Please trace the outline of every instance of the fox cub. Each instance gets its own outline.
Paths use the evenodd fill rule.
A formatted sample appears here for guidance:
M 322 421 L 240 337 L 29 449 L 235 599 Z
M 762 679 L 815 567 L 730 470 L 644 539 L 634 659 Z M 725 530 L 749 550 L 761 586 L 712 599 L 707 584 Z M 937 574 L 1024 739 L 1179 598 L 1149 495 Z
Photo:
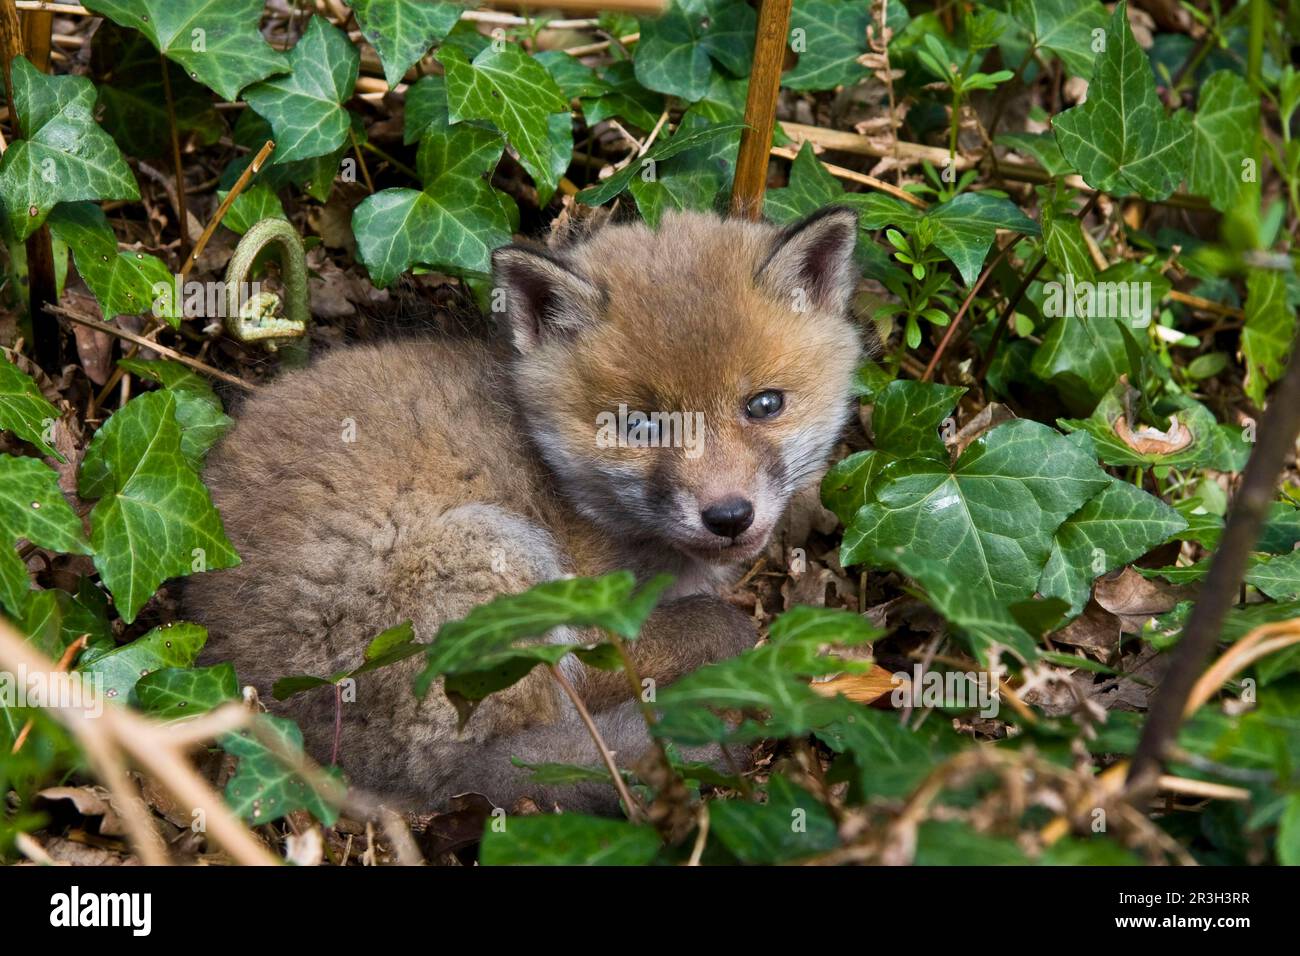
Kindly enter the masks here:
M 243 564 L 190 579 L 186 611 L 209 628 L 208 660 L 230 660 L 275 711 L 296 719 L 315 758 L 328 759 L 335 742 L 335 695 L 307 692 L 278 705 L 269 699 L 271 684 L 282 675 L 336 673 L 359 665 L 364 644 L 379 631 L 409 618 L 419 640 L 433 641 L 439 625 L 494 597 L 568 574 L 594 575 L 628 567 L 641 576 L 670 572 L 676 582 L 631 649 L 638 671 L 662 687 L 699 666 L 735 655 L 756 640 L 752 621 L 716 596 L 738 566 L 761 552 L 793 492 L 817 479 L 849 413 L 850 381 L 862 349 L 850 313 L 856 216 L 834 207 L 787 228 L 692 213 L 668 214 L 657 231 L 640 224 L 609 225 L 554 251 L 514 244 L 494 252 L 494 279 L 508 333 L 499 346 L 444 339 L 343 348 L 259 391 L 208 463 L 206 479 Z M 506 808 L 525 795 L 549 807 L 609 812 L 615 790 L 607 786 L 540 787 L 510 761 L 598 764 L 600 755 L 573 707 L 544 668 L 485 701 L 462 729 L 439 686 L 419 700 L 411 688 L 419 657 L 358 677 L 355 702 L 342 706 L 339 761 L 352 782 L 406 806 L 435 808 L 457 793 L 475 791 Z M 650 742 L 623 675 L 586 668 L 570 656 L 563 666 L 620 763 L 633 764 Z M 595 640 L 581 632 L 550 635 L 549 640 Z

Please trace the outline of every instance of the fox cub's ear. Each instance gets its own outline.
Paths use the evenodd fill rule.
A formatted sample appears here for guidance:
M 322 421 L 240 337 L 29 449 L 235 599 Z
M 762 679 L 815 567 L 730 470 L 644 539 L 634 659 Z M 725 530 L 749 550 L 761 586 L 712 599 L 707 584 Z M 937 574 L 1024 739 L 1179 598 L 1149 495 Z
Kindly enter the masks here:
M 604 306 L 604 296 L 598 287 L 573 271 L 564 263 L 543 251 L 519 245 L 509 245 L 495 250 L 492 257 L 495 287 L 505 293 L 504 307 L 516 349 L 525 354 L 549 335 L 574 331 L 596 320 Z
M 856 272 L 852 259 L 857 234 L 858 218 L 856 212 L 845 207 L 831 206 L 787 227 L 778 235 L 767 257 L 759 267 L 757 279 L 773 293 L 791 301 L 795 311 L 806 311 L 809 304 L 817 308 L 839 311 L 847 308 L 856 283 Z

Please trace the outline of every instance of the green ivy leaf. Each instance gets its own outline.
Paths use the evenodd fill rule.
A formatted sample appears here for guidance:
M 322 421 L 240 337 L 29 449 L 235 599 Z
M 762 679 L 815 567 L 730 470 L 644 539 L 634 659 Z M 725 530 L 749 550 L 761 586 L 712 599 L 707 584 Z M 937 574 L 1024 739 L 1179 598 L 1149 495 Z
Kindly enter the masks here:
M 35 381 L 0 352 L 0 429 L 7 430 L 39 449 L 42 454 L 63 461 L 63 457 L 44 439 L 47 423 L 56 422 L 60 416 L 58 410 L 45 399 Z
M 99 206 L 91 202 L 62 203 L 51 212 L 48 222 L 52 233 L 66 243 L 71 250 L 77 270 L 95 297 L 105 319 L 110 321 L 120 315 L 138 315 L 148 312 L 164 319 L 174 328 L 180 325 L 180 303 L 171 302 L 175 280 L 172 271 L 157 257 L 138 251 L 119 251 L 116 236 Z M 159 287 L 168 291 L 162 300 L 170 308 L 160 309 Z
M 485 830 L 479 853 L 479 864 L 486 866 L 533 865 L 565 866 L 584 865 L 619 866 L 638 866 L 650 863 L 659 852 L 661 840 L 653 828 L 620 821 L 571 813 L 511 817 L 504 828 L 498 829 L 490 826 Z
M 741 799 L 715 801 L 709 804 L 710 831 L 740 861 L 747 864 L 770 865 L 791 861 L 828 851 L 839 845 L 838 828 L 833 817 L 820 801 L 782 775 L 773 775 L 768 782 L 766 803 L 760 804 Z
M 351 122 L 344 104 L 352 95 L 359 71 L 360 54 L 344 33 L 319 16 L 313 16 L 304 34 L 288 55 L 290 74 L 259 83 L 245 90 L 243 97 L 272 127 L 276 144 L 271 162 L 280 163 L 302 160 L 331 153 L 346 143 Z
M 756 17 L 752 9 L 738 0 L 675 0 L 661 16 L 644 20 L 634 60 L 636 79 L 646 89 L 680 97 L 689 102 L 697 102 L 707 93 L 713 74 L 713 60 L 735 75 L 747 75 L 753 46 L 753 33 Z
M 427 664 L 416 680 L 416 692 L 423 697 L 436 677 L 450 675 L 500 687 L 519 679 L 539 661 L 555 662 L 575 648 L 571 644 L 515 646 L 517 641 L 541 637 L 557 627 L 602 628 L 626 638 L 634 638 L 671 579 L 664 576 L 656 577 L 637 590 L 634 575 L 625 571 L 594 578 L 568 578 L 545 582 L 519 594 L 504 595 L 477 607 L 462 619 L 444 623 L 427 650 Z M 491 671 L 508 671 L 506 684 L 493 680 Z
M 1190 399 L 1184 400 L 1181 407 L 1173 408 L 1169 416 L 1171 429 L 1183 426 L 1192 438 L 1184 448 L 1169 452 L 1140 452 L 1125 441 L 1115 429 L 1120 417 L 1128 415 L 1125 396 L 1129 389 L 1125 382 L 1121 382 L 1101 400 L 1088 419 L 1058 419 L 1057 424 L 1067 432 L 1085 431 L 1094 443 L 1098 456 L 1107 465 L 1126 467 L 1162 467 L 1179 468 L 1202 467 L 1216 454 L 1217 423 L 1212 412 Z
M 93 34 L 91 59 L 101 113 L 100 123 L 124 152 L 131 156 L 143 158 L 164 156 L 170 148 L 170 129 L 159 54 L 150 41 L 137 31 L 124 29 L 111 22 L 104 22 Z M 215 144 L 226 131 L 226 124 L 214 106 L 209 90 L 191 80 L 186 72 L 173 62 L 167 61 L 178 135 L 192 138 L 203 147 Z
M 935 246 L 947 256 L 957 268 L 965 284 L 971 285 L 977 277 L 998 229 L 1010 230 L 1033 236 L 1040 234 L 1039 225 L 1024 215 L 1016 205 L 1007 199 L 976 192 L 967 192 L 922 211 L 889 196 L 870 194 L 864 201 L 863 227 L 868 229 L 901 228 Z
M 859 615 L 836 609 L 795 606 L 777 618 L 770 629 L 768 642 L 730 659 L 700 668 L 659 691 L 656 707 L 660 712 L 656 730 L 682 744 L 753 740 L 765 737 L 797 737 L 843 717 L 855 705 L 842 698 L 826 698 L 810 688 L 808 678 L 864 669 L 870 662 L 847 661 L 822 653 L 827 645 L 852 646 L 870 641 L 881 634 Z M 716 712 L 719 708 L 746 712 L 748 718 L 735 728 Z
M 223 703 L 240 700 L 239 685 L 233 665 L 229 663 L 221 663 L 201 668 L 177 667 L 164 667 L 141 677 L 134 687 L 136 698 L 141 709 L 163 720 L 180 719 L 208 711 Z
M 245 729 L 220 737 L 219 742 L 225 751 L 240 760 L 236 772 L 225 788 L 225 798 L 233 811 L 254 826 L 269 823 L 299 809 L 305 809 L 326 826 L 332 826 L 337 818 L 336 806 L 342 791 L 323 794 L 318 793 L 271 749 L 254 736 L 251 730 Z M 258 715 L 262 728 L 276 739 L 280 748 L 290 755 L 298 756 L 303 753 L 303 735 L 293 721 L 268 715 Z
M 461 8 L 452 3 L 417 0 L 351 0 L 350 4 L 362 33 L 378 54 L 383 65 L 386 81 L 391 89 L 396 87 L 408 70 L 425 55 L 434 43 L 445 36 L 461 17 Z
M 1300 551 L 1294 551 L 1289 553 L 1276 556 L 1260 562 L 1246 574 L 1245 581 L 1254 586 L 1273 600 L 1291 600 L 1300 598 Z
M 787 44 L 798 53 L 797 65 L 782 75 L 781 86 L 796 91 L 820 91 L 854 83 L 865 77 L 867 69 L 856 61 L 866 51 L 866 29 L 871 17 L 869 5 L 849 0 L 801 0 L 793 6 L 790 18 L 791 35 Z M 897 33 L 898 27 L 892 22 L 891 26 Z
M 87 78 L 67 75 L 45 76 L 20 55 L 12 62 L 12 80 L 21 138 L 11 143 L 0 161 L 0 197 L 11 233 L 21 241 L 40 227 L 56 204 L 63 201 L 110 199 L 134 200 L 140 198 L 136 183 L 112 138 L 93 121 L 97 90 Z
M 652 226 L 657 226 L 669 210 L 687 211 L 714 208 L 719 199 L 730 194 L 741 130 L 737 128 L 726 134 L 713 137 L 701 145 L 684 150 L 666 161 L 657 162 L 654 177 L 633 176 L 628 184 L 643 219 Z M 694 112 L 693 108 L 685 114 L 676 134 L 680 136 L 698 130 L 719 128 L 714 122 Z
M 1111 482 L 1057 528 L 1051 552 L 1038 584 L 1039 594 L 1062 598 L 1070 604 L 1069 614 L 1073 616 L 1082 612 L 1090 594 L 1093 580 L 1132 561 L 1187 527 L 1187 521 L 1179 513 L 1159 499 L 1126 482 L 1112 478 Z
M 1246 318 L 1241 337 L 1241 347 L 1246 366 L 1245 392 L 1256 406 L 1263 407 L 1267 388 L 1282 375 L 1295 333 L 1296 315 L 1287 302 L 1286 276 L 1280 271 L 1252 269 L 1247 278 Z
M 132 358 L 123 358 L 117 363 L 121 368 L 172 390 L 177 402 L 175 414 L 182 431 L 181 450 L 187 462 L 196 472 L 200 470 L 208 451 L 233 425 L 235 421 L 223 413 L 221 401 L 206 380 L 197 373 L 178 362 Z
M 854 765 L 857 788 L 864 796 L 898 798 L 910 794 L 937 764 L 960 749 L 961 739 L 946 721 L 928 720 L 915 730 L 900 721 L 898 713 L 858 707 L 817 734 L 837 752 L 848 756 Z
M 86 540 L 80 519 L 68 504 L 58 486 L 58 474 L 36 458 L 0 455 L 0 539 L 0 602 L 13 616 L 19 614 L 30 585 L 26 565 L 15 550 L 18 539 L 25 539 L 41 547 L 62 553 L 90 554 L 91 550 Z
M 1052 126 L 1065 159 L 1075 167 L 1090 187 L 1115 195 L 1137 194 L 1149 200 L 1163 200 L 1175 190 L 1186 173 L 1191 122 L 1185 110 L 1168 117 L 1156 91 L 1153 72 L 1147 57 L 1134 38 L 1127 20 L 1126 3 L 1120 2 L 1113 12 L 1106 32 L 1106 51 L 1099 56 L 1088 90 L 1087 102 L 1053 117 Z
M 88 0 L 84 6 L 122 26 L 141 32 L 163 53 L 182 67 L 192 79 L 203 83 L 229 101 L 235 100 L 241 89 L 272 74 L 287 72 L 288 66 L 284 58 L 265 41 L 259 28 L 264 6 L 262 0 Z
M 551 137 L 549 114 L 569 113 L 569 103 L 545 68 L 515 44 L 505 44 L 499 48 L 487 47 L 470 61 L 462 50 L 452 46 L 443 46 L 436 56 L 444 67 L 450 123 L 476 119 L 489 121 L 502 131 L 519 156 L 521 162 L 539 188 L 553 189 L 559 177 L 553 173 Z
M 601 75 L 601 80 L 608 87 L 608 91 L 597 97 L 584 97 L 581 102 L 585 118 L 589 126 L 610 118 L 620 118 L 648 133 L 655 125 L 664 108 L 664 96 L 642 86 L 636 78 L 634 65 L 629 61 L 619 61 L 608 66 Z
M 1226 211 L 1234 204 L 1242 186 L 1243 161 L 1250 158 L 1259 134 L 1259 100 L 1246 81 L 1231 71 L 1223 70 L 1214 73 L 1199 91 L 1197 111 L 1192 121 L 1191 155 L 1188 171 L 1188 187 L 1192 193 L 1207 197 L 1217 210 Z
M 1094 31 L 1106 27 L 1106 10 L 1095 0 L 1012 0 L 1008 7 L 1008 13 L 1029 35 L 1032 49 L 1025 55 L 1032 55 L 1033 49 L 1044 49 L 1056 54 L 1073 74 L 1081 76 L 1091 75 L 1096 54 L 1094 50 Z
M 1094 277 L 1094 266 L 1084 235 L 1082 225 L 1078 218 L 1051 202 L 1044 202 L 1040 214 L 1043 237 L 1043 252 L 1049 262 L 1062 274 L 1069 274 L 1078 282 L 1091 282 Z
M 132 694 L 139 680 L 161 668 L 187 668 L 192 666 L 207 639 L 206 629 L 196 624 L 184 622 L 177 622 L 155 628 L 125 645 L 99 654 L 85 653 L 76 670 L 92 675 L 103 681 L 102 693 L 107 698 L 124 704 L 132 700 Z
M 113 594 L 122 618 L 129 623 L 165 580 L 197 571 L 235 566 L 240 559 L 225 536 L 219 515 L 199 477 L 185 459 L 181 449 L 181 431 L 177 421 L 177 397 L 171 390 L 164 390 L 138 396 L 111 417 L 90 442 L 79 477 L 79 492 L 85 498 L 100 498 L 91 515 L 95 564 L 104 583 Z
M 864 563 L 894 569 L 922 583 L 939 611 L 987 634 L 998 632 L 1006 639 L 1022 629 L 1007 617 L 1013 603 L 1030 599 L 1052 549 L 1057 528 L 1111 480 L 1088 455 L 1049 427 L 1021 418 L 996 427 L 970 445 L 951 467 L 945 458 L 908 457 L 887 466 L 844 535 L 840 559 L 845 566 Z
M 417 166 L 424 184 L 423 191 L 400 188 L 382 190 L 364 199 L 354 211 L 352 223 L 358 246 L 358 255 L 377 287 L 389 286 L 397 276 L 417 263 L 482 275 L 490 273 L 490 251 L 511 241 L 508 199 L 490 186 L 484 177 L 494 169 L 505 147 L 499 133 L 466 123 L 430 131 L 422 138 L 417 155 Z
M 654 169 L 657 176 L 657 163 L 699 146 L 711 143 L 744 127 L 736 124 L 726 124 L 700 128 L 686 132 L 680 131 L 666 140 L 658 141 L 641 157 L 634 160 L 598 185 L 583 189 L 577 197 L 580 202 L 593 206 L 601 205 L 618 195 L 630 186 L 634 177 L 645 174 Z

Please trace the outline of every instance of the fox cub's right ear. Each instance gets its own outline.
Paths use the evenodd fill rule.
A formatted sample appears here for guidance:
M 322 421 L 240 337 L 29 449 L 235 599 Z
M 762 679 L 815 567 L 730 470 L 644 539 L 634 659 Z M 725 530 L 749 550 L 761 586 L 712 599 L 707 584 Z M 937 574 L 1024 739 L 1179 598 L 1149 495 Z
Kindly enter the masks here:
M 852 259 L 857 236 L 858 216 L 854 210 L 841 206 L 830 206 L 784 228 L 777 236 L 767 257 L 761 264 L 756 278 L 773 293 L 781 297 L 789 296 L 799 301 L 809 301 L 819 308 L 837 311 L 847 308 L 855 287 L 857 275 Z
M 505 294 L 504 307 L 516 349 L 522 354 L 529 351 L 550 335 L 575 331 L 595 321 L 604 307 L 604 295 L 598 287 L 572 270 L 560 260 L 543 251 L 520 245 L 508 245 L 495 250 L 492 256 L 494 285 Z

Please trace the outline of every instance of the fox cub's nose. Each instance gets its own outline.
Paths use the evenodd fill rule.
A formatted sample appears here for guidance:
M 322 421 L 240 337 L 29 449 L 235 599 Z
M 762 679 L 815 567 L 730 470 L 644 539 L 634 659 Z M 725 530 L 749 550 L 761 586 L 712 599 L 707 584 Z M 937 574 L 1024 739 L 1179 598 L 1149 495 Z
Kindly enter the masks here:
M 701 511 L 701 517 L 706 527 L 716 535 L 732 538 L 739 536 L 751 525 L 754 515 L 753 507 L 750 501 L 738 497 L 724 500 Z

